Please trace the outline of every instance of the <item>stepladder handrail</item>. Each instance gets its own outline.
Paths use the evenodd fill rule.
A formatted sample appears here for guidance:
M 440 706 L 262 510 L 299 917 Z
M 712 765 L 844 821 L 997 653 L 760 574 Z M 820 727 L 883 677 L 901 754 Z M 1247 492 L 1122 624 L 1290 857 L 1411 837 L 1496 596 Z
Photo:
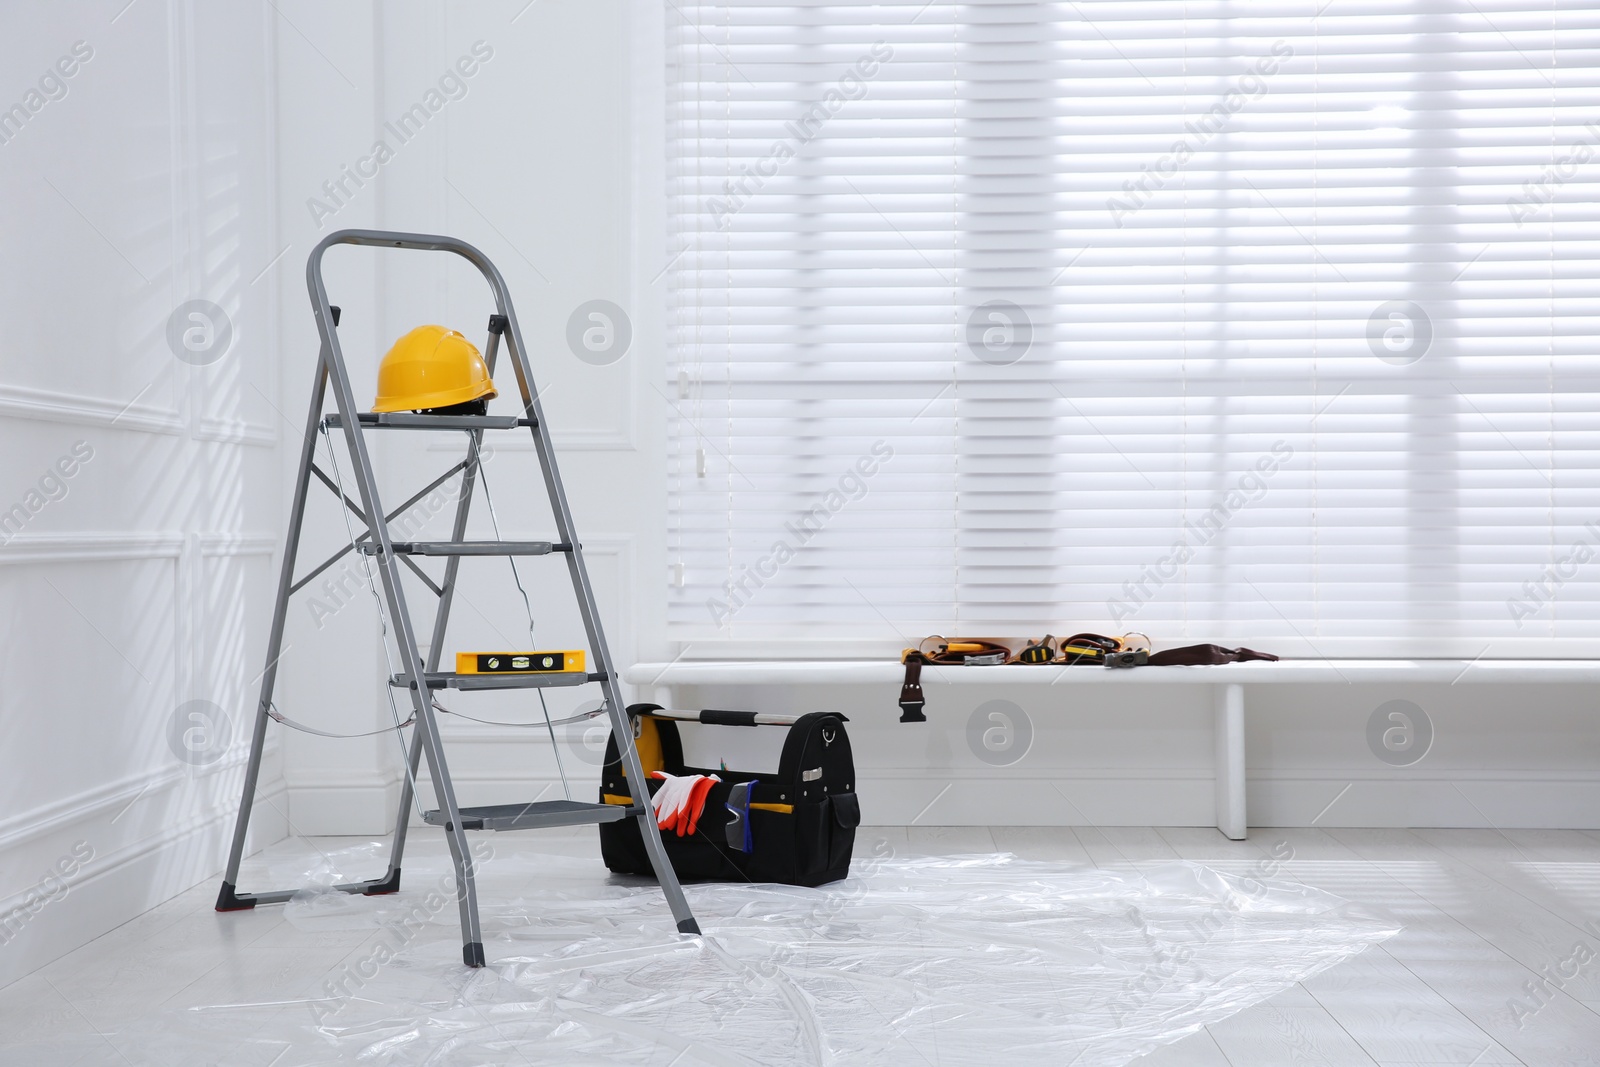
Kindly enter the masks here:
M 308 290 L 318 328 L 322 350 L 338 362 L 343 363 L 343 350 L 337 332 L 322 270 L 323 257 L 330 248 L 338 245 L 450 252 L 468 261 L 482 274 L 493 296 L 496 314 L 505 320 L 505 332 L 515 339 L 518 358 L 522 358 L 520 327 L 508 287 L 500 271 L 484 252 L 469 242 L 445 235 L 349 228 L 336 231 L 321 240 L 308 255 L 306 273 Z M 494 343 L 499 339 L 493 336 L 487 360 L 492 374 L 494 370 Z M 524 409 L 523 416 L 532 418 L 538 414 L 536 401 Z M 519 379 L 525 368 L 517 367 Z
M 344 357 L 322 274 L 322 260 L 328 248 L 343 244 L 369 247 L 451 252 L 471 262 L 484 277 L 494 295 L 497 314 L 504 319 L 504 326 L 491 341 L 491 347 L 502 336 L 509 346 L 512 364 L 522 393 L 522 416 L 528 418 L 544 475 L 560 540 L 573 543 L 571 511 L 559 478 L 555 476 L 538 393 L 533 384 L 532 367 L 505 279 L 486 254 L 469 242 L 445 235 L 364 229 L 344 229 L 333 232 L 319 242 L 307 257 L 307 282 L 325 360 L 343 367 Z M 586 620 L 590 625 L 590 639 L 598 673 L 614 673 L 609 654 L 600 635 L 597 620 Z M 567 556 L 581 598 L 593 598 L 580 546 Z M 494 370 L 492 353 L 488 358 L 491 374 Z
M 494 297 L 497 313 L 507 318 L 511 327 L 516 329 L 516 318 L 508 288 L 502 275 L 486 254 L 469 242 L 443 235 L 352 228 L 334 231 L 316 245 L 307 258 L 307 285 L 320 330 L 325 330 L 324 323 L 331 321 L 331 312 L 322 274 L 322 261 L 327 250 L 337 245 L 351 245 L 369 247 L 451 252 L 465 259 L 478 269 L 488 283 Z M 321 339 L 324 345 L 337 345 L 337 338 L 326 331 Z

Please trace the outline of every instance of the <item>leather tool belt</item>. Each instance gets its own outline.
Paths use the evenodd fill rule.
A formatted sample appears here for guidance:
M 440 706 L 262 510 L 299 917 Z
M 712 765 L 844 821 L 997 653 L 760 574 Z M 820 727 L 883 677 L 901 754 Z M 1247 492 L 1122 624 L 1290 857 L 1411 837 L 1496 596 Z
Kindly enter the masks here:
M 905 672 L 900 697 L 901 722 L 926 722 L 921 672 L 924 664 L 969 666 L 1021 664 L 1052 665 L 1096 665 L 1118 669 L 1145 666 L 1206 665 L 1255 660 L 1277 661 L 1278 656 L 1242 647 L 1231 649 L 1213 644 L 1199 644 L 1153 653 L 1149 636 L 1135 632 L 1116 637 L 1082 632 L 1060 640 L 1049 634 L 1040 639 L 982 638 L 931 636 L 901 654 Z

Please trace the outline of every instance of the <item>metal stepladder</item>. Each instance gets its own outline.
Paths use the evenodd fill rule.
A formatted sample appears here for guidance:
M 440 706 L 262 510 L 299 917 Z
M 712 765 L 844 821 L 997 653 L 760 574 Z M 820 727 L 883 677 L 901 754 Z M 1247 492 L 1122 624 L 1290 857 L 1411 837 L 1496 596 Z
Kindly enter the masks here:
M 379 895 L 398 891 L 415 775 L 425 754 L 439 807 L 423 814 L 424 822 L 444 828 L 454 864 L 465 965 L 480 968 L 485 960 L 476 896 L 474 862 L 465 831 L 532 829 L 637 819 L 655 872 L 681 934 L 700 933 L 660 839 L 614 665 L 605 638 L 510 295 L 497 267 L 476 247 L 449 237 L 365 230 L 341 230 L 320 241 L 307 260 L 307 283 L 320 337 L 320 355 L 296 481 L 241 802 L 217 911 L 241 910 L 288 900 L 297 890 L 240 893 L 236 887 L 266 739 L 290 595 L 354 548 L 376 561 L 400 664 L 389 684 L 409 693 L 415 719 L 387 871 L 384 877 L 332 887 L 349 894 Z M 339 244 L 449 252 L 468 260 L 485 277 L 496 301 L 483 358 L 492 376 L 501 342 L 507 344 L 523 402 L 521 416 L 371 413 L 358 410 L 337 333 L 339 310 L 330 305 L 321 273 L 325 250 Z M 633 801 L 629 806 L 566 800 L 464 807 L 457 803 L 433 706 L 433 691 L 519 688 L 599 684 Z M 477 675 L 440 672 L 439 666 L 460 560 L 465 556 L 531 556 L 564 554 L 591 651 L 587 672 Z M 467 541 L 465 535 L 484 431 L 530 428 L 560 541 Z M 469 437 L 468 456 L 392 512 L 384 512 L 364 434 L 377 430 L 464 431 Z M 294 574 L 311 478 L 319 478 L 366 527 L 366 532 L 297 582 Z M 459 471 L 463 480 L 450 541 L 392 541 L 388 522 Z M 410 567 L 438 597 L 426 662 L 421 656 L 400 579 L 401 564 Z M 360 506 L 316 464 L 316 442 L 322 427 L 341 429 L 354 467 Z M 410 557 L 419 555 L 445 558 L 444 581 L 436 584 Z M 330 383 L 337 411 L 323 414 Z

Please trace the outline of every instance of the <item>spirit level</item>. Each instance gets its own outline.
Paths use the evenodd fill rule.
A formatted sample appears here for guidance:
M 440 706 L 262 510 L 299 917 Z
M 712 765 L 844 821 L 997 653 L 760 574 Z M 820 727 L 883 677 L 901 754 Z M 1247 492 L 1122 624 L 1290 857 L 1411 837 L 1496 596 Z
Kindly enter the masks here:
M 578 672 L 585 671 L 586 656 L 585 651 L 562 651 L 461 652 L 456 653 L 456 673 L 461 674 Z

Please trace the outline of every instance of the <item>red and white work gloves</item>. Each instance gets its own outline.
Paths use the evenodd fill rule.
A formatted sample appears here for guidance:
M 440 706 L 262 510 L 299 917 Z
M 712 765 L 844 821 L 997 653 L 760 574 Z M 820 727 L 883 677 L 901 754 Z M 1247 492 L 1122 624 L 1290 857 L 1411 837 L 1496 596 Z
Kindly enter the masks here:
M 689 775 L 677 776 L 661 771 L 654 771 L 652 777 L 662 780 L 663 784 L 653 796 L 652 803 L 660 830 L 675 830 L 679 838 L 694 833 L 704 808 L 706 798 L 713 784 L 720 782 L 718 775 Z

